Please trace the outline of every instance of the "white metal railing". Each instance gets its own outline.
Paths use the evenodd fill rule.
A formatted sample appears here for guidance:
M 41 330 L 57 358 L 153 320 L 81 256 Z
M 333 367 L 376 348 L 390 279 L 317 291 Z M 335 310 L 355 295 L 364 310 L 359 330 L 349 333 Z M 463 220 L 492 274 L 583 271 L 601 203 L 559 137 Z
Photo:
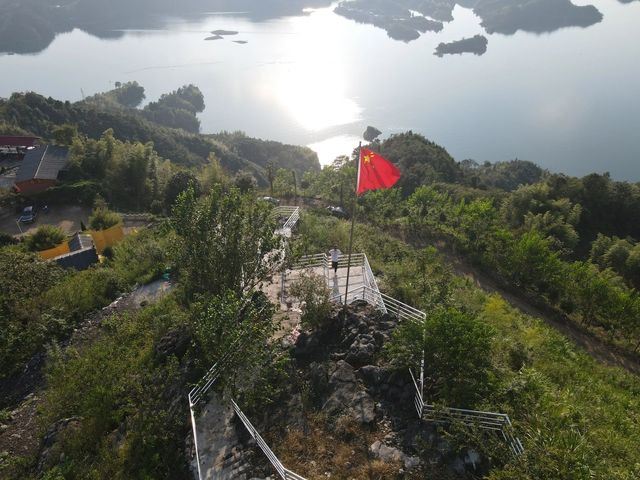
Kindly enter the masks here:
M 263 452 L 279 475 L 284 480 L 306 480 L 305 478 L 285 468 L 281 462 L 273 452 L 246 416 L 241 410 L 235 401 L 231 400 L 232 405 L 235 412 L 238 417 L 244 425 L 247 430 L 254 439 L 259 447 Z
M 236 350 L 235 347 L 239 340 L 237 339 L 227 353 L 219 361 L 214 364 L 188 394 L 190 413 L 195 450 L 198 479 L 202 480 L 200 458 L 200 454 L 195 414 L 197 406 L 216 382 L 222 372 L 223 368 L 232 357 Z
M 283 235 L 290 238 L 293 229 L 297 224 L 300 218 L 300 208 L 295 206 L 280 206 L 273 209 L 270 214 L 270 219 L 276 220 L 284 217 L 287 219 L 282 226 L 276 229 L 275 233 L 279 235 Z
M 499 432 L 511 450 L 516 456 L 524 453 L 524 448 L 519 438 L 514 435 L 512 424 L 508 415 L 494 412 L 478 411 L 466 409 L 443 407 L 438 407 L 434 405 L 426 404 L 423 399 L 422 390 L 418 385 L 411 369 L 409 369 L 416 392 L 414 402 L 419 418 L 429 422 L 438 423 L 444 423 L 459 422 L 468 426 L 475 426 L 481 429 Z
M 319 254 L 303 256 L 298 259 L 290 268 L 292 270 L 299 270 L 311 268 L 327 268 L 328 266 L 327 256 L 323 253 L 319 253 Z
M 347 292 L 347 304 L 359 297 L 355 292 L 364 286 L 370 290 L 366 293 L 368 302 L 374 304 L 386 313 L 387 308 L 381 296 L 376 280 L 365 253 L 355 253 L 351 255 L 350 262 L 348 255 L 342 255 L 338 262 L 338 269 L 344 269 L 350 267 L 350 283 L 352 282 L 352 278 L 362 276 L 361 285 L 351 283 L 353 288 Z M 331 282 L 335 279 L 330 274 L 330 257 L 323 253 L 300 257 L 291 267 L 290 270 L 302 270 L 307 269 L 322 268 L 327 287 L 331 287 Z M 331 294 L 331 300 L 338 302 L 342 301 L 344 292 L 337 291 Z M 283 274 L 282 284 L 284 285 L 285 279 Z
M 200 446 L 198 440 L 196 418 L 196 409 L 199 403 L 203 400 L 210 389 L 214 386 L 224 369 L 228 367 L 240 350 L 238 347 L 242 345 L 242 340 L 247 337 L 239 336 L 231 345 L 227 351 L 207 372 L 188 394 L 190 413 L 194 442 L 198 479 L 203 480 L 200 461 Z M 305 478 L 285 468 L 270 449 L 236 404 L 232 399 L 232 405 L 236 413 L 247 429 L 274 467 L 283 480 L 306 480 Z
M 295 206 L 277 206 L 272 209 L 270 213 L 270 218 L 275 219 L 281 217 L 290 217 L 297 209 L 299 212 L 299 207 Z

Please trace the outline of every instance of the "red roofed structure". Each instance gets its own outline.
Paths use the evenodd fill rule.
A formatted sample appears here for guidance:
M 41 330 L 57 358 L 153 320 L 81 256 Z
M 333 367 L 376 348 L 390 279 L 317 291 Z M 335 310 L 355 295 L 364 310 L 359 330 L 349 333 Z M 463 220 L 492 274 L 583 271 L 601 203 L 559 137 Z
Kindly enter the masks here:
M 0 136 L 0 159 L 3 156 L 21 156 L 25 154 L 27 150 L 31 149 L 36 146 L 37 141 L 40 140 L 39 137 L 27 136 Z
M 18 193 L 25 194 L 31 194 L 40 192 L 57 184 L 59 172 L 67 166 L 69 157 L 69 149 L 65 147 L 46 145 L 42 145 L 28 151 L 21 163 L 16 175 L 15 184 L 15 189 Z
M 27 136 L 0 136 L 0 147 L 21 147 L 26 148 L 34 146 L 36 141 L 39 140 L 39 137 Z

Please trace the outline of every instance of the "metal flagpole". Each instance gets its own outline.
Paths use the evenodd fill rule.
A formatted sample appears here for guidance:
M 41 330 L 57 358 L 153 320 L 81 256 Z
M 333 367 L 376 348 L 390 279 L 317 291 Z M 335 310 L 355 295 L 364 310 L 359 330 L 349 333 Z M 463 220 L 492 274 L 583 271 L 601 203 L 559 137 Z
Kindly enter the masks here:
M 351 226 L 348 256 L 347 277 L 346 281 L 345 294 L 344 304 L 346 308 L 348 294 L 350 270 L 351 266 L 351 261 L 353 241 L 353 237 L 355 222 L 357 202 L 357 192 L 360 169 L 361 158 L 361 142 L 359 142 L 358 152 L 357 159 L 357 169 L 354 192 L 354 196 L 352 214 L 352 224 Z

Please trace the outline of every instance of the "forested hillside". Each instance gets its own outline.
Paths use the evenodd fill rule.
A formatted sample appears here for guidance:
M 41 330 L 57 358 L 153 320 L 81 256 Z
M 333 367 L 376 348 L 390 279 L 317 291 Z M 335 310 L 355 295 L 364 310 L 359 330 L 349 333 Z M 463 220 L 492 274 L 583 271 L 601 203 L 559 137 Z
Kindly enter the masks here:
M 40 328 L 22 332 L 43 339 L 69 332 L 92 309 L 103 305 L 134 282 L 159 276 L 158 266 L 171 265 L 177 288 L 157 304 L 108 314 L 67 346 L 49 346 L 46 388 L 38 394 L 37 435 L 29 453 L 13 456 L 0 466 L 6 478 L 172 478 L 192 478 L 187 466 L 192 454 L 185 397 L 189 388 L 221 353 L 232 350 L 231 363 L 218 381 L 218 392 L 233 395 L 290 468 L 312 480 L 323 476 L 359 478 L 417 478 L 541 480 L 608 478 L 632 480 L 640 473 L 637 462 L 640 386 L 636 375 L 600 364 L 544 323 L 515 311 L 498 295 L 486 295 L 466 279 L 455 276 L 433 247 L 417 248 L 362 220 L 356 228 L 355 251 L 366 252 L 383 291 L 428 312 L 425 323 L 398 323 L 386 316 L 368 316 L 367 323 L 389 328 L 366 357 L 347 348 L 354 335 L 367 336 L 349 325 L 363 316 L 352 308 L 346 318 L 322 303 L 323 286 L 300 285 L 308 300 L 302 314 L 302 333 L 295 344 L 268 341 L 279 327 L 273 309 L 261 294 L 251 293 L 259 278 L 266 282 L 274 270 L 262 254 L 277 246 L 266 205 L 255 201 L 253 195 L 217 188 L 198 199 L 191 190 L 182 195 L 170 221 L 131 237 L 116 248 L 110 261 L 85 273 L 46 272 L 44 283 L 23 285 L 35 270 L 47 268 L 38 260 L 3 248 L 0 257 L 14 268 L 1 270 L 12 287 L 3 298 L 3 306 L 23 313 L 9 327 L 29 323 Z M 425 399 L 440 406 L 454 405 L 508 413 L 526 449 L 522 456 L 514 457 L 500 438 L 461 425 L 432 427 L 415 419 L 413 384 L 406 377 L 407 365 L 415 369 L 423 348 L 427 355 Z M 380 399 L 372 418 L 357 421 L 350 410 L 327 406 L 326 399 L 336 384 L 321 373 L 338 365 L 348 372 L 350 361 L 371 394 Z M 351 225 L 318 210 L 307 212 L 292 246 L 294 254 L 315 253 L 332 244 L 346 245 Z M 418 461 L 407 471 L 395 461 L 368 458 L 369 444 L 375 440 L 395 445 Z M 454 460 L 471 448 L 478 456 L 477 465 L 454 469 Z M 252 472 L 272 473 L 257 451 Z
M 31 134 L 63 144 L 71 145 L 76 134 L 91 140 L 101 139 L 108 130 L 116 140 L 136 144 L 149 144 L 157 156 L 170 162 L 174 166 L 200 169 L 209 164 L 213 157 L 228 174 L 240 173 L 253 176 L 258 183 L 264 186 L 268 180 L 266 170 L 267 162 L 275 168 L 282 168 L 296 171 L 300 178 L 305 171 L 320 170 L 316 153 L 306 148 L 252 139 L 241 133 L 213 135 L 199 135 L 199 123 L 196 114 L 205 108 L 205 100 L 197 87 L 189 85 L 161 97 L 158 101 L 149 103 L 143 110 L 135 108 L 145 99 L 144 88 L 133 82 L 121 85 L 112 91 L 95 95 L 77 103 L 62 102 L 33 93 L 18 93 L 5 100 L 0 99 L 0 133 L 7 134 L 18 132 Z M 84 179 L 95 180 L 89 171 Z
M 517 161 L 479 167 L 468 160 L 458 164 L 440 147 L 411 132 L 395 136 L 374 145 L 387 158 L 400 166 L 403 176 L 397 189 L 369 193 L 360 200 L 359 207 L 366 221 L 421 244 L 442 241 L 450 248 L 481 268 L 502 285 L 560 313 L 573 322 L 630 354 L 636 355 L 640 347 L 640 296 L 635 288 L 638 284 L 637 240 L 640 236 L 640 184 L 611 181 L 608 174 L 591 174 L 581 178 L 543 172 L 528 163 Z M 352 163 L 343 159 L 331 167 L 304 176 L 308 191 L 332 201 L 341 201 L 338 192 L 347 185 L 355 171 Z M 521 178 L 522 184 L 516 187 L 510 178 Z
M 0 133 L 32 133 L 70 149 L 70 163 L 60 184 L 29 201 L 65 204 L 83 201 L 94 206 L 88 228 L 106 228 L 122 221 L 113 210 L 151 212 L 148 227 L 133 230 L 122 242 L 104 252 L 103 261 L 84 271 L 65 270 L 33 253 L 57 244 L 65 233 L 49 225 L 21 238 L 0 237 L 0 391 L 0 477 L 12 479 L 192 479 L 194 450 L 187 393 L 221 356 L 227 362 L 210 395 L 235 398 L 289 468 L 308 478 L 549 480 L 636 479 L 640 474 L 638 458 L 640 383 L 634 371 L 640 364 L 639 237 L 640 185 L 612 181 L 606 173 L 577 178 L 548 173 L 522 160 L 479 165 L 469 159 L 458 163 L 444 148 L 410 131 L 370 145 L 400 168 L 403 177 L 396 188 L 369 192 L 357 199 L 354 251 L 366 253 L 382 292 L 425 312 L 425 321 L 403 321 L 362 304 L 343 310 L 330 304 L 326 280 L 303 275 L 287 292 L 301 308 L 280 301 L 281 273 L 303 255 L 324 252 L 333 244 L 346 252 L 351 223 L 330 216 L 326 204 L 351 206 L 356 157 L 341 157 L 322 170 L 310 149 L 249 138 L 242 133 L 195 134 L 204 99 L 195 85 L 182 87 L 139 109 L 145 90 L 133 82 L 74 104 L 27 93 L 0 102 Z M 438 425 L 415 418 L 414 386 L 407 368 L 417 371 L 425 360 L 424 399 L 439 409 L 458 407 L 508 414 L 525 453 L 513 456 L 501 437 L 456 422 Z M 485 292 L 467 277 L 455 275 L 447 257 L 460 257 L 520 301 L 544 313 L 536 319 L 513 308 L 498 294 Z M 258 199 L 268 193 L 295 203 L 297 193 L 307 204 L 299 228 L 285 246 L 269 202 Z M 602 345 L 632 371 L 606 365 L 556 330 L 552 318 Z M 274 474 L 259 451 L 240 439 L 247 479 Z M 381 444 L 395 453 L 393 459 L 380 456 Z M 3 191 L 6 205 L 20 199 Z M 141 300 L 140 291 L 148 288 L 156 293 Z M 362 411 L 343 402 L 356 398 Z

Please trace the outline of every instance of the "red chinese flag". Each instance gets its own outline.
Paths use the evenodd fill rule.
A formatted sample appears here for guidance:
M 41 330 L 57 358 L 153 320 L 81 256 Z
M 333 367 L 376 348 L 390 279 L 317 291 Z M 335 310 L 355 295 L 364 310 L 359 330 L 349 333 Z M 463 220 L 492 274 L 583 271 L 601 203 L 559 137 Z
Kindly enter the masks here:
M 375 152 L 365 148 L 361 148 L 358 174 L 357 193 L 359 195 L 369 190 L 390 188 L 397 182 L 400 177 L 400 172 L 395 165 Z

